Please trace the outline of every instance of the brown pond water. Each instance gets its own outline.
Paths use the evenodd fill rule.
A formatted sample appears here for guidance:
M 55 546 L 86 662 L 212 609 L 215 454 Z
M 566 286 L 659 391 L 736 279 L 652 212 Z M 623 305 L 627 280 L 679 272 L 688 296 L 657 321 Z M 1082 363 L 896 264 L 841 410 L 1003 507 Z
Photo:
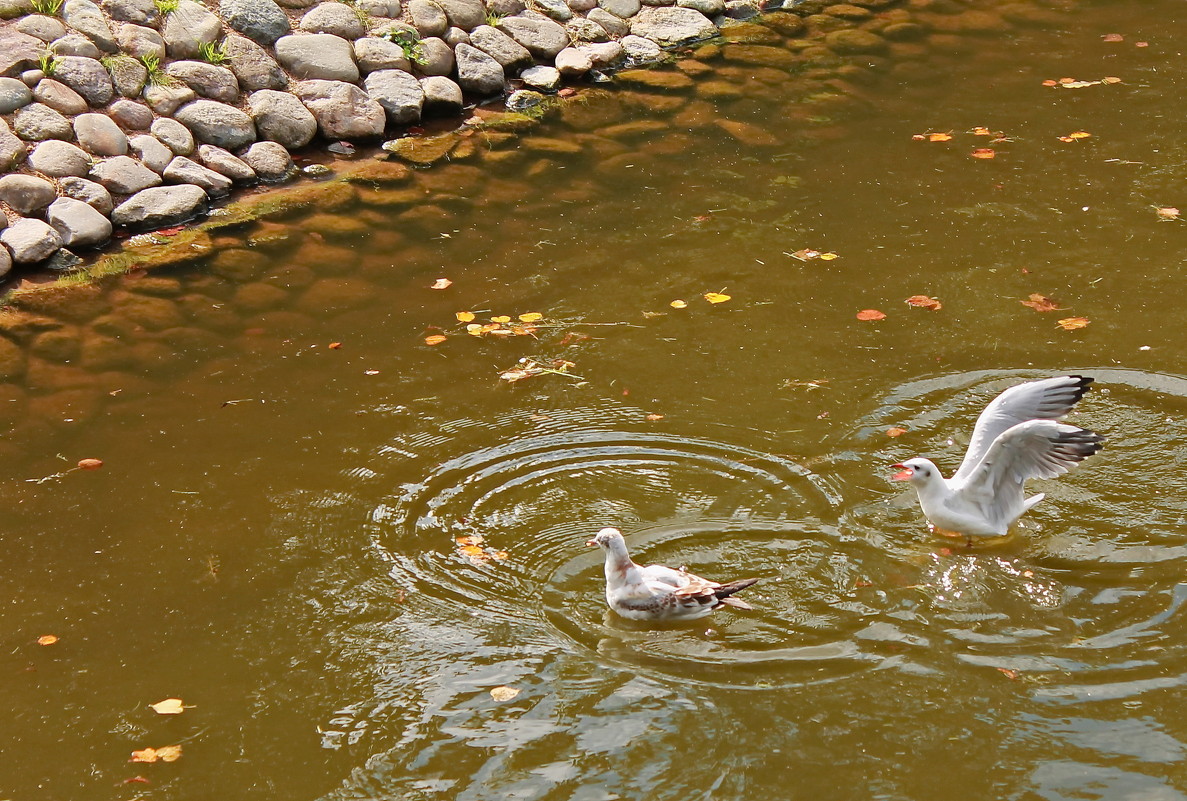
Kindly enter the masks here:
M 51 336 L 24 331 L 29 372 L 4 386 L 10 435 L 3 463 L 0 798 L 25 799 L 1184 798 L 1187 794 L 1182 688 L 1187 684 L 1187 490 L 1181 222 L 1159 221 L 1154 208 L 1184 204 L 1182 11 L 1180 3 L 1087 3 L 1055 25 L 921 45 L 823 90 L 809 78 L 738 81 L 748 91 L 687 110 L 695 88 L 614 91 L 614 123 L 664 121 L 607 134 L 556 116 L 508 145 L 476 175 L 433 168 L 467 190 L 436 189 L 434 214 L 363 204 L 346 212 L 370 233 L 353 234 L 313 217 L 249 258 L 203 265 L 114 282 L 93 298 L 141 321 L 80 310 Z M 1109 435 L 1108 450 L 1058 482 L 1009 544 L 954 553 L 927 533 L 911 495 L 886 480 L 891 462 L 922 453 L 953 469 L 981 404 L 1010 383 L 1067 370 L 1099 379 L 1074 419 Z M 759 576 L 750 613 L 725 612 L 691 627 L 649 631 L 614 620 L 603 609 L 599 561 L 581 543 L 602 525 L 622 526 L 636 555 L 720 578 Z M 545 314 L 538 337 L 466 337 L 453 315 Z M 497 376 L 523 358 L 570 360 L 582 380 L 546 374 L 509 385 Z M 743 121 L 770 132 L 771 145 L 744 146 L 713 120 Z M 971 159 L 975 125 L 1006 133 L 994 160 Z M 182 744 L 180 761 L 129 764 L 131 750 Z M 455 538 L 478 535 L 505 559 L 459 555 Z M 1056 297 L 1067 311 L 1040 314 L 1018 303 L 1032 292 Z M 173 696 L 194 706 L 177 717 L 156 716 L 146 705 Z M 1124 82 L 1055 90 L 1043 79 L 1108 77 Z M 104 469 L 52 477 L 86 456 L 104 459 Z M 939 297 L 939 312 L 905 305 L 913 294 Z M 833 261 L 788 256 L 806 247 L 840 255 Z M 913 141 L 926 131 L 953 131 L 951 142 Z M 1057 318 L 1089 318 L 1082 330 L 1059 330 Z M 558 140 L 584 142 L 582 152 L 556 154 Z M 315 272 L 338 282 L 306 295 Z M 854 318 L 869 307 L 888 314 L 880 323 Z M 512 701 L 491 699 L 498 685 L 520 691 Z M 725 291 L 732 299 L 712 306 L 701 294 Z

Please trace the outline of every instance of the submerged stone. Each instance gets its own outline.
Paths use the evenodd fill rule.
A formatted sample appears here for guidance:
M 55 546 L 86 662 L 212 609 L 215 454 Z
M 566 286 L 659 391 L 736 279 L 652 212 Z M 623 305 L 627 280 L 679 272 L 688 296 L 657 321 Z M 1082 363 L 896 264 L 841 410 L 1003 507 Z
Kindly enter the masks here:
M 458 142 L 459 136 L 455 131 L 437 135 L 438 136 L 422 137 L 406 137 L 386 142 L 382 145 L 383 149 L 408 161 L 419 164 L 431 164 L 445 157 Z

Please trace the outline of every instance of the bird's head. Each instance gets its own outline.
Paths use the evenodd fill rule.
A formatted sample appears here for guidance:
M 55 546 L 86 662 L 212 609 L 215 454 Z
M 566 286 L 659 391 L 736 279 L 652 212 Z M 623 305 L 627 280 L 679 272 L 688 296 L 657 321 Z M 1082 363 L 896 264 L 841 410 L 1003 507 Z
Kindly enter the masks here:
M 607 527 L 602 529 L 592 538 L 586 542 L 586 546 L 600 546 L 604 548 L 611 548 L 611 543 L 616 540 L 623 541 L 623 536 L 619 529 L 611 527 Z
M 938 470 L 932 462 L 923 458 L 913 458 L 901 463 L 897 463 L 891 466 L 899 471 L 890 476 L 890 481 L 909 481 L 913 483 L 921 483 L 932 480 L 940 475 Z

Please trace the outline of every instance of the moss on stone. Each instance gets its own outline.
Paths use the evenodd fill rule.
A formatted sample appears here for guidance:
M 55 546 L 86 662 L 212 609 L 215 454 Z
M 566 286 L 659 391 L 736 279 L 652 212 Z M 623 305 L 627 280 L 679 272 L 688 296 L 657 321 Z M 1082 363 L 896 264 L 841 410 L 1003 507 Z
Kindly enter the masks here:
M 378 159 L 371 159 L 348 163 L 342 168 L 339 174 L 342 180 L 352 183 L 382 187 L 405 184 L 411 177 L 411 170 L 402 163 Z
M 427 165 L 432 164 L 446 157 L 460 139 L 456 131 L 449 133 L 426 137 L 405 137 L 384 143 L 383 148 L 387 151 L 411 163 Z

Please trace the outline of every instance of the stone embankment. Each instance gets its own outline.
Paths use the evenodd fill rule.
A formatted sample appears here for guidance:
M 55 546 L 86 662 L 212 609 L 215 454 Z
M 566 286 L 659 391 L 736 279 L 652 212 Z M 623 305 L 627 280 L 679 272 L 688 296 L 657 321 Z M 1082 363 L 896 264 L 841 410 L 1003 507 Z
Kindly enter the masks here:
M 375 140 L 430 115 L 458 115 L 468 102 L 505 94 L 509 81 L 549 93 L 598 69 L 662 60 L 662 48 L 710 37 L 718 31 L 711 18 L 756 13 L 748 0 L 607 0 L 507 0 L 329 0 L 222 0 L 218 5 L 177 0 L 0 0 L 0 100 L 0 194 L 0 276 L 15 264 L 67 269 L 80 261 L 73 251 L 103 246 L 116 228 L 149 229 L 193 219 L 237 185 L 284 181 L 295 173 L 291 153 L 319 136 L 327 140 Z M 867 5 L 884 5 L 892 0 L 861 0 Z

